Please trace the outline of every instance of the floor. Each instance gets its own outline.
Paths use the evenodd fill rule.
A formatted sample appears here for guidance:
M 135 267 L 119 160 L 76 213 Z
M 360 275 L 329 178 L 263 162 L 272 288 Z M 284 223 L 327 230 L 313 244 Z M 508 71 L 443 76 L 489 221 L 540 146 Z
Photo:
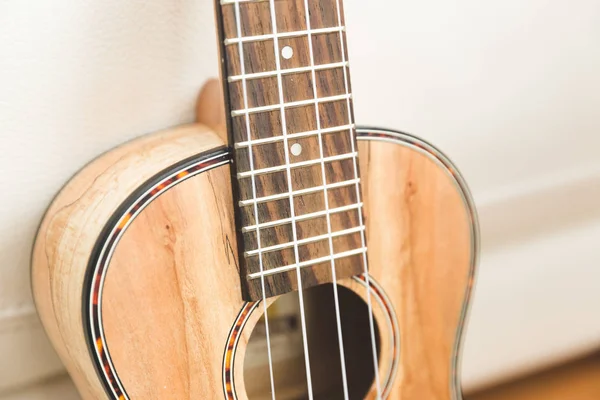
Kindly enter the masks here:
M 565 365 L 537 375 L 521 379 L 514 382 L 496 387 L 477 394 L 465 395 L 465 400 L 600 400 L 600 354 Z M 80 399 L 67 377 L 50 382 L 37 388 L 33 388 L 17 393 L 8 394 L 4 396 L 0 395 L 1 400 L 48 400 L 52 399 L 75 400 Z
M 465 400 L 541 400 L 600 400 L 600 353 L 591 357 L 584 359 L 526 378 L 472 395 L 465 396 Z

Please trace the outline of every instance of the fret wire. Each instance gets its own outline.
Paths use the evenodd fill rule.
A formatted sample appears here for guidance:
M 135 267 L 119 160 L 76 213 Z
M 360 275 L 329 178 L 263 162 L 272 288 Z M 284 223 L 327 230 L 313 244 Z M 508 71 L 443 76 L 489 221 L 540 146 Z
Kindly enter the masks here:
M 354 185 L 360 182 L 360 178 L 354 179 L 330 184 L 292 191 L 290 191 L 283 193 L 246 200 L 239 201 L 238 205 L 242 207 L 246 206 L 267 202 L 275 200 L 279 200 L 287 198 L 291 196 L 296 196 L 318 192 L 323 191 L 326 186 L 328 190 L 329 189 L 337 188 Z
M 377 393 L 377 398 L 381 397 L 382 393 L 378 367 L 379 363 L 375 339 L 375 332 L 371 293 L 368 289 L 367 303 L 369 312 L 369 319 L 374 370 Z M 370 287 L 370 280 L 367 255 L 365 250 L 363 254 L 364 272 L 367 287 Z M 346 63 L 346 51 L 343 33 L 339 32 L 340 45 L 341 49 L 342 61 Z M 348 72 L 345 67 L 343 70 L 345 90 L 346 94 L 350 94 Z M 338 25 L 342 26 L 342 14 L 340 0 L 336 0 L 337 15 L 338 21 Z M 352 106 L 349 98 L 347 101 L 347 108 L 350 123 L 353 123 Z M 360 189 L 360 184 L 356 183 L 357 202 L 361 202 Z M 351 130 L 350 136 L 353 152 L 355 149 L 354 130 Z M 364 232 L 361 232 L 361 240 L 362 246 L 366 249 L 366 240 Z M 354 159 L 354 166 L 355 176 L 358 176 L 358 167 L 356 159 Z M 359 223 L 363 226 L 363 218 L 362 213 L 359 213 Z
M 332 259 L 336 260 L 337 259 L 349 257 L 355 255 L 362 254 L 366 254 L 367 248 L 363 247 L 361 248 L 352 250 L 339 253 L 332 255 L 319 258 L 285 266 L 275 268 L 267 270 L 262 272 L 249 274 L 248 279 L 253 280 L 274 275 L 281 273 L 288 272 L 296 269 L 318 264 L 330 261 Z
M 347 94 L 326 97 L 315 100 L 316 99 L 311 99 L 292 102 L 285 103 L 283 101 L 279 104 L 250 108 L 246 108 L 239 110 L 235 110 L 231 112 L 232 117 L 236 117 L 241 116 L 248 114 L 252 114 L 256 113 L 272 111 L 280 109 L 283 113 L 286 108 L 298 107 L 308 105 L 312 105 L 325 102 L 331 102 L 343 100 L 347 100 L 351 99 L 352 95 L 348 93 Z
M 264 254 L 267 253 L 292 247 L 296 245 L 300 246 L 301 245 L 312 243 L 326 239 L 344 236 L 364 231 L 366 227 L 360 226 L 343 230 L 320 235 L 298 240 L 290 242 L 275 245 L 255 250 L 246 251 L 244 254 L 247 257 Z M 333 249 L 332 251 L 329 253 L 333 253 Z
M 275 385 L 273 369 L 273 362 L 271 348 L 271 343 L 269 333 L 269 325 L 267 313 L 266 288 L 264 277 L 261 277 L 261 289 L 263 301 L 263 308 L 265 316 L 265 322 L 267 349 L 269 365 L 270 384 L 272 395 L 272 400 L 275 400 Z M 242 36 L 242 28 L 240 6 L 239 1 L 235 5 L 235 13 L 237 34 L 238 38 Z M 244 53 L 243 44 L 241 41 L 238 48 L 242 75 L 245 75 Z M 249 107 L 246 81 L 245 77 L 242 81 L 243 99 L 245 110 Z M 251 140 L 251 127 L 249 114 L 245 113 L 245 118 L 248 140 Z M 250 159 L 249 161 L 250 169 L 253 170 L 253 159 L 252 148 L 250 144 L 248 153 Z M 260 230 L 257 228 L 256 232 L 257 248 L 261 249 Z M 255 182 L 255 178 L 251 177 L 253 197 L 256 198 L 257 194 Z M 259 224 L 258 204 L 255 202 L 254 207 L 255 220 Z M 259 270 L 262 274 L 264 268 L 263 264 L 262 255 L 259 255 Z
M 301 215 L 296 217 L 296 221 L 303 221 L 312 219 L 324 216 L 328 213 L 331 215 L 340 213 L 348 211 L 356 210 L 362 208 L 363 203 L 357 203 L 352 205 L 344 206 L 328 210 L 324 210 L 316 212 Z M 261 223 L 257 225 L 248 226 L 242 228 L 242 232 L 245 233 L 250 232 L 257 229 L 263 229 L 277 226 L 284 225 L 291 222 L 291 218 L 285 218 L 269 222 Z
M 283 69 L 281 71 L 282 75 L 286 75 L 298 73 L 309 72 L 315 70 L 319 71 L 323 70 L 347 67 L 349 66 L 349 62 L 338 62 L 332 63 L 318 65 L 313 67 L 312 66 L 291 68 Z M 242 80 L 243 77 L 247 80 L 260 78 L 271 77 L 277 76 L 278 71 L 267 71 L 265 72 L 261 72 L 242 75 L 237 75 L 231 76 L 227 78 L 229 82 L 234 82 Z
M 270 34 L 251 36 L 247 36 L 239 38 L 233 38 L 225 39 L 224 43 L 226 46 L 235 44 L 253 42 L 264 41 L 274 39 L 301 37 L 302 36 L 308 35 L 309 31 L 307 30 L 301 30 L 303 31 L 283 32 L 275 34 Z M 346 28 L 343 26 L 339 26 L 335 27 L 323 28 L 312 30 L 313 34 L 322 34 L 343 32 Z
M 335 161 L 351 159 L 358 156 L 358 152 L 349 153 L 311 160 L 304 161 L 271 167 L 266 167 L 266 168 L 243 172 L 237 174 L 238 178 L 245 178 L 253 176 L 262 175 L 270 173 L 283 171 L 289 168 L 298 168 L 320 164 L 324 162 L 328 162 L 327 163 Z
M 249 144 L 255 145 L 266 144 L 281 141 L 283 141 L 283 136 L 272 136 L 270 137 L 250 140 L 250 141 L 239 142 L 235 144 L 235 148 L 244 148 L 249 146 Z M 332 133 L 350 130 L 355 128 L 355 124 L 348 124 L 350 125 L 345 125 L 328 128 L 324 128 L 319 131 L 322 133 Z M 312 136 L 316 135 L 320 132 L 317 130 L 312 130 L 310 131 L 300 132 L 292 134 L 288 134 L 286 138 L 291 139 Z

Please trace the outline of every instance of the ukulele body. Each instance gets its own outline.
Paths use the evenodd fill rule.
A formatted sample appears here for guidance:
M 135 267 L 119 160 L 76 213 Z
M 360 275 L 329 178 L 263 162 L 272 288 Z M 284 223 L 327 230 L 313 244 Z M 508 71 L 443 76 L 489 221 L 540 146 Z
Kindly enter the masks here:
M 47 332 L 84 399 L 245 399 L 254 381 L 244 379 L 244 364 L 252 331 L 263 313 L 263 306 L 242 301 L 231 188 L 230 153 L 218 135 L 202 125 L 195 124 L 139 138 L 97 158 L 72 179 L 58 195 L 43 219 L 33 251 L 32 274 L 35 302 Z M 407 134 L 375 129 L 358 130 L 361 177 L 367 234 L 369 269 L 373 293 L 377 295 L 374 310 L 380 337 L 379 353 L 381 384 L 386 398 L 398 400 L 461 399 L 459 368 L 460 345 L 477 261 L 478 237 L 476 214 L 466 185 L 453 165 L 433 147 Z M 340 281 L 338 285 L 365 299 L 366 284 L 357 278 Z M 280 394 L 276 398 L 302 398 L 302 394 Z M 376 398 L 374 384 L 365 398 Z M 272 398 L 265 391 L 250 398 Z M 328 375 L 318 372 L 319 361 L 313 357 L 316 375 Z

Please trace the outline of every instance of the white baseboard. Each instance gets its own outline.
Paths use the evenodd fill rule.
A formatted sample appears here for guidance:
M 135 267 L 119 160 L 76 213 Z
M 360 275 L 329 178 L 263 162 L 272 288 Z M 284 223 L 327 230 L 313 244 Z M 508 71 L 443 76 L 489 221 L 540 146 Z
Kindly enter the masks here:
M 539 235 L 544 235 L 550 232 L 565 230 L 577 225 L 600 217 L 600 163 L 583 165 L 564 171 L 559 175 L 555 174 L 530 181 L 520 182 L 479 195 L 475 198 L 481 222 L 484 252 L 488 252 L 515 243 L 524 242 Z
M 5 310 L 0 316 L 0 353 L 2 357 L 0 361 L 0 399 L 3 393 L 61 373 L 65 370 L 52 347 L 32 306 L 13 310 Z
M 0 400 L 51 400 L 55 399 L 66 400 L 80 400 L 81 398 L 77 392 L 71 380 L 66 376 L 62 376 L 51 380 L 38 383 L 22 390 L 11 391 L 10 393 L 0 394 Z

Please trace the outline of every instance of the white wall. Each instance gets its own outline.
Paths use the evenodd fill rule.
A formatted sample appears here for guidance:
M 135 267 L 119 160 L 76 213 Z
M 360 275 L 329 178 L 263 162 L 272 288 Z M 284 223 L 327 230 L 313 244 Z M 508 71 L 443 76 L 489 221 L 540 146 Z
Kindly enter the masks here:
M 562 1 L 542 0 L 376 1 L 346 0 L 357 120 L 413 132 L 438 145 L 454 159 L 470 183 L 482 215 L 484 252 L 464 361 L 464 379 L 470 388 L 600 346 L 600 323 L 595 305 L 600 304 L 600 251 L 600 160 L 600 2 L 594 0 Z M 61 367 L 46 341 L 35 316 L 29 289 L 29 254 L 36 227 L 50 199 L 73 173 L 97 154 L 138 135 L 192 120 L 196 94 L 206 77 L 217 75 L 212 0 L 183 0 L 161 1 L 0 0 L 0 186 L 3 190 L 0 211 L 0 392 L 61 373 Z

